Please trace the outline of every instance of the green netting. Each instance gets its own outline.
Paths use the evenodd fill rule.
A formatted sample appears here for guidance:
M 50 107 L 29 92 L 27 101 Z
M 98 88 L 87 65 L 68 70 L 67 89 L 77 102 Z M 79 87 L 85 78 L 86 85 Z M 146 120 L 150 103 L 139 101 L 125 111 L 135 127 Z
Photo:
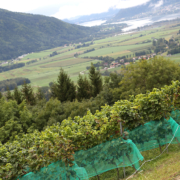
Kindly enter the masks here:
M 178 110 L 173 111 L 171 112 L 171 116 L 180 126 L 180 111 Z
M 134 166 L 136 169 L 139 168 L 139 161 L 143 159 L 142 155 L 132 141 L 130 140 L 125 141 L 119 138 L 101 144 L 85 151 L 83 150 L 76 152 L 74 156 L 75 157 L 74 166 L 72 167 L 66 167 L 62 161 L 59 161 L 41 169 L 41 170 L 36 173 L 29 173 L 23 177 L 17 179 L 22 180 L 38 180 L 42 179 L 47 180 L 86 180 L 92 177 L 115 168 L 121 167 Z
M 180 143 L 180 127 L 177 131 L 177 129 L 179 126 L 179 124 L 174 120 L 173 120 L 171 116 L 170 118 L 167 122 L 167 120 L 163 118 L 162 120 L 156 121 L 152 121 L 147 123 L 143 126 L 141 126 L 131 131 L 129 131 L 129 135 L 128 138 L 132 140 L 140 151 L 145 151 L 153 149 L 159 147 L 161 150 L 161 146 L 162 146 L 169 143 L 175 144 Z M 180 117 L 180 112 L 179 114 L 177 110 L 175 114 L 175 112 L 172 112 L 173 115 L 176 114 L 176 119 L 180 120 L 177 118 Z M 172 142 L 171 141 L 174 135 L 175 135 L 175 137 Z
M 38 180 L 42 179 L 47 180 L 87 180 L 91 177 L 98 175 L 109 170 L 121 167 L 134 166 L 137 170 L 139 167 L 139 161 L 144 159 L 139 151 L 144 151 L 152 149 L 159 147 L 161 150 L 161 146 L 165 145 L 171 142 L 175 144 L 180 142 L 180 130 L 179 126 L 180 118 L 180 111 L 176 110 L 171 113 L 171 117 L 168 121 L 163 118 L 158 121 L 152 121 L 131 131 L 129 131 L 129 140 L 123 140 L 120 138 L 109 141 L 106 142 L 87 150 L 82 150 L 75 153 L 74 158 L 75 158 L 73 167 L 66 167 L 62 161 L 59 161 L 41 169 L 41 170 L 36 173 L 29 173 L 23 177 L 17 179 L 22 180 Z

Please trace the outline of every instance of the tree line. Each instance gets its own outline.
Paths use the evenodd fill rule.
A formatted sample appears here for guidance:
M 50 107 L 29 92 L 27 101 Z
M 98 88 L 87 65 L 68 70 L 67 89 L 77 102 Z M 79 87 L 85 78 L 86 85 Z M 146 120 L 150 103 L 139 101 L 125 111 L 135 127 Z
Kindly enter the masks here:
M 141 51 L 135 52 L 135 56 L 142 56 L 147 54 L 151 54 L 153 52 L 150 50 L 145 50 Z
M 171 55 L 176 54 L 180 53 L 180 47 L 179 47 L 172 49 L 168 51 L 168 54 L 173 54 Z
M 86 53 L 91 52 L 96 50 L 93 48 L 85 51 L 83 52 Z
M 21 78 L 8 79 L 1 81 L 0 82 L 0 91 L 2 92 L 6 90 L 8 87 L 10 91 L 11 90 L 14 90 L 16 86 L 18 86 L 24 84 L 25 81 L 27 84 L 32 82 L 27 78 L 25 78 L 19 77 Z
M 9 71 L 13 69 L 21 68 L 21 67 L 25 66 L 25 63 L 18 63 L 16 64 L 4 66 L 0 66 L 0 73 L 4 72 L 5 71 Z
M 93 44 L 93 42 L 89 43 L 83 43 L 82 45 L 78 45 L 74 48 L 76 49 L 84 47 L 87 47 Z
M 27 65 L 37 62 L 37 59 L 36 59 L 34 60 L 33 60 L 26 62 L 26 66 Z
M 54 51 L 54 52 L 50 54 L 50 58 L 51 57 L 58 55 L 57 51 Z

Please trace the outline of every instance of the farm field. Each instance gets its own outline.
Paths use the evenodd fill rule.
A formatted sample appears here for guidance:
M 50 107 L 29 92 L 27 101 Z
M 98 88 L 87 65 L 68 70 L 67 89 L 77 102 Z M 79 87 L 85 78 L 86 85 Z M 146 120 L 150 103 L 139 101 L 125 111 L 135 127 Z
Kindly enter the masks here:
M 67 72 L 75 83 L 76 83 L 79 73 L 88 69 L 85 68 L 92 63 L 96 63 L 100 61 L 100 60 L 85 59 L 84 57 L 97 56 L 109 56 L 115 58 L 125 56 L 133 57 L 136 52 L 144 50 L 148 50 L 152 45 L 152 40 L 155 38 L 164 38 L 168 40 L 173 36 L 177 35 L 178 30 L 179 31 L 180 27 L 172 27 L 172 23 L 171 25 L 164 26 L 153 28 L 155 27 L 149 27 L 148 29 L 128 34 L 120 35 L 117 34 L 112 37 L 102 39 L 93 41 L 93 44 L 87 47 L 83 47 L 75 49 L 76 44 L 66 47 L 59 47 L 29 54 L 19 61 L 20 62 L 26 63 L 33 60 L 37 60 L 37 62 L 27 65 L 22 68 L 0 73 L 0 80 L 10 79 L 18 77 L 30 78 L 32 86 L 36 87 L 39 86 L 48 86 L 51 81 L 56 81 L 59 71 L 61 67 Z M 177 62 L 180 62 L 180 53 L 167 58 L 169 58 Z M 112 72 L 115 71 L 120 72 L 120 67 L 108 70 Z M 50 57 L 50 54 L 56 51 L 57 55 Z M 92 49 L 93 48 L 96 50 L 86 53 L 83 52 Z M 74 56 L 77 52 L 79 55 L 76 59 Z
M 173 55 L 169 58 L 172 60 L 176 62 L 180 63 L 180 53 L 178 54 Z

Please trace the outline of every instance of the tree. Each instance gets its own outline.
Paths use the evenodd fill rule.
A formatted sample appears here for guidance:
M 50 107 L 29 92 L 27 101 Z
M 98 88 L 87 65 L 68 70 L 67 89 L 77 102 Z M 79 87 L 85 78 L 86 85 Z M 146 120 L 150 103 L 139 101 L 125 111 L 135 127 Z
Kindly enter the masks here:
M 92 88 L 89 81 L 85 76 L 83 79 L 83 76 L 79 74 L 79 77 L 77 83 L 77 98 L 80 102 L 82 99 L 90 99 L 91 95 L 92 97 L 91 91 L 92 93 Z
M 13 97 L 15 101 L 16 99 L 17 103 L 17 104 L 21 104 L 22 102 L 22 96 L 21 91 L 18 90 L 17 85 L 14 90 L 14 92 Z
M 119 87 L 119 83 L 122 79 L 123 75 L 122 77 L 122 74 L 112 73 L 110 75 L 110 79 L 109 86 L 113 89 Z
M 89 78 L 91 82 L 92 90 L 92 94 L 94 97 L 98 95 L 96 94 L 99 94 L 102 89 L 102 78 L 100 72 L 95 70 L 95 68 L 93 64 L 92 63 L 89 71 Z
M 42 88 L 38 88 L 38 92 L 37 92 L 36 96 L 38 100 L 41 100 L 45 98 L 45 96 L 42 90 L 40 89 Z
M 24 82 L 24 86 L 23 84 L 21 91 L 22 95 L 22 99 L 25 100 L 26 100 L 27 104 L 34 105 L 36 104 L 36 99 L 34 95 L 33 90 L 31 86 L 31 85 L 26 84 L 26 82 Z
M 7 91 L 6 96 L 7 100 L 12 100 L 13 98 L 13 97 L 9 89 L 9 87 L 6 88 Z
M 73 101 L 76 97 L 76 87 L 65 71 L 64 71 L 61 67 L 60 72 L 58 76 L 57 82 L 52 85 L 51 88 L 52 97 L 58 98 L 58 100 L 62 101 L 60 102 L 69 101 Z
M 122 70 L 123 76 L 122 80 L 119 84 L 119 88 L 112 89 L 113 93 L 113 97 L 114 97 L 116 101 L 120 99 L 128 99 L 130 94 L 131 95 L 136 95 L 141 93 L 145 93 L 147 90 L 151 90 L 150 91 L 154 88 L 160 88 L 164 86 L 165 85 L 170 85 L 172 80 L 180 80 L 180 68 L 178 64 L 170 60 L 168 60 L 162 57 L 154 57 L 153 59 L 147 60 L 141 60 L 137 63 L 133 64 L 131 64 Z

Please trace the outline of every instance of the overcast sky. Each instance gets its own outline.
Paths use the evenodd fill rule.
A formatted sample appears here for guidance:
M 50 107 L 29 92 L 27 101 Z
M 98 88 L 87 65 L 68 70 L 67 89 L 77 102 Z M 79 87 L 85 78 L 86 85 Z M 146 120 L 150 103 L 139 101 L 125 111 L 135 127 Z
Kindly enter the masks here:
M 11 11 L 22 12 L 29 12 L 39 14 L 45 14 L 43 15 L 53 16 L 60 19 L 70 18 L 83 15 L 88 15 L 92 14 L 97 13 L 107 12 L 110 7 L 111 9 L 111 7 L 120 9 L 130 7 L 136 6 L 147 2 L 151 0 L 1 0 L 0 7 L 1 8 L 6 9 Z

